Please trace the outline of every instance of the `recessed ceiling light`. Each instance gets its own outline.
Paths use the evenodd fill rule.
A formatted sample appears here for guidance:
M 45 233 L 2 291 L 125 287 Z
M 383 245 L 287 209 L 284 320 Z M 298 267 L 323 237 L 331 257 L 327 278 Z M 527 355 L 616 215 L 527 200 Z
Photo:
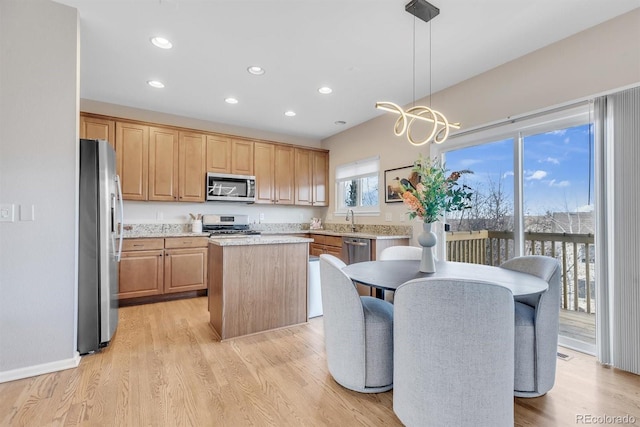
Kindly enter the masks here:
M 158 47 L 162 49 L 171 49 L 172 47 L 172 43 L 167 39 L 162 37 L 156 36 L 157 37 L 153 37 L 150 39 L 151 43 Z
M 146 82 L 151 86 L 155 88 L 164 88 L 165 86 L 162 82 L 155 80 L 151 80 Z
M 325 87 L 320 87 L 318 90 L 319 93 L 324 94 L 328 94 L 332 93 L 332 89 L 329 87 L 323 86 Z
M 345 125 L 346 123 L 346 121 L 338 120 L 339 121 L 335 121 L 334 124 L 337 125 Z
M 229 104 L 237 104 L 239 102 L 236 98 L 230 97 L 229 97 L 225 99 L 225 102 Z
M 262 68 L 258 66 L 251 66 L 247 68 L 247 70 L 250 74 L 257 75 L 263 75 L 265 72 L 266 71 Z
M 293 111 L 289 110 L 284 113 L 286 116 L 291 117 L 296 116 L 296 113 Z

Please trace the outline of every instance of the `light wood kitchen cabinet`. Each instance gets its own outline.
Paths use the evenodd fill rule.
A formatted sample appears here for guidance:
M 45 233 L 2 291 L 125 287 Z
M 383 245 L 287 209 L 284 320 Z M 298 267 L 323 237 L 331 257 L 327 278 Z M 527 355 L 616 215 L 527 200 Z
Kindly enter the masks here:
M 179 167 L 178 190 L 179 201 L 205 202 L 205 197 L 206 154 L 206 135 L 197 133 L 181 132 L 179 134 Z
M 295 151 L 295 205 L 322 206 L 328 206 L 327 192 L 328 184 L 328 153 L 319 151 L 296 148 Z
M 295 164 L 294 157 L 294 148 L 290 146 L 264 143 L 254 143 L 254 170 L 256 178 L 256 203 L 282 204 L 286 205 L 294 203 L 294 177 L 293 172 Z
M 207 256 L 208 250 L 205 246 L 204 248 L 180 249 L 166 249 L 164 261 L 164 293 L 170 293 L 206 289 L 207 285 Z
M 172 293 L 207 289 L 207 271 L 208 237 L 169 237 L 167 238 L 136 238 L 124 240 L 122 257 L 119 267 L 119 299 L 126 299 L 153 296 Z
M 115 121 L 111 120 L 82 115 L 80 117 L 80 138 L 89 139 L 100 139 L 107 140 L 111 146 L 115 149 Z
M 121 260 L 119 264 L 119 299 L 123 299 L 159 295 L 163 293 L 164 273 L 164 239 L 160 238 L 152 238 L 150 239 L 125 239 L 123 242 L 123 250 Z
M 149 185 L 148 194 L 148 200 L 155 201 L 175 201 L 178 196 L 178 132 L 167 128 L 151 127 L 149 130 L 149 164 L 148 181 Z
M 122 183 L 123 199 L 128 200 L 176 201 L 204 202 L 205 198 L 206 138 L 204 134 L 177 131 L 171 128 L 153 127 L 127 122 L 116 122 L 116 153 L 118 170 Z
M 240 139 L 231 138 L 231 174 L 254 176 L 254 142 Z
M 254 142 L 220 135 L 207 135 L 207 172 L 233 174 L 254 176 Z
M 328 152 L 312 151 L 311 155 L 312 163 L 312 206 L 328 206 L 328 176 L 329 154 Z
M 123 122 L 116 122 L 116 148 L 117 172 L 121 179 L 123 200 L 148 200 L 148 184 L 149 136 L 149 126 Z
M 322 254 L 330 254 L 342 259 L 345 263 L 348 261 L 342 250 L 342 236 L 331 236 L 315 234 L 311 234 L 310 238 L 314 238 L 314 242 L 309 245 L 311 256 L 319 256 Z
M 262 140 L 255 140 L 220 134 L 97 115 L 89 113 L 80 113 L 80 135 L 85 138 L 104 139 L 115 144 L 117 171 L 121 179 L 124 200 L 204 202 L 206 197 L 206 172 L 256 176 L 256 203 L 311 206 L 328 206 L 328 152 L 321 150 Z
M 207 148 L 206 146 L 207 157 L 206 168 L 207 172 L 216 173 L 231 173 L 231 138 L 221 136 L 207 135 L 206 140 Z

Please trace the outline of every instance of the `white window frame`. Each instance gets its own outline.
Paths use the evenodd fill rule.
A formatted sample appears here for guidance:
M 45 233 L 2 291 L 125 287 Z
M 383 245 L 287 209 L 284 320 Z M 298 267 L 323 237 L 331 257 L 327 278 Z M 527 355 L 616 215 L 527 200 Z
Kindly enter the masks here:
M 336 166 L 335 173 L 335 206 L 334 215 L 345 215 L 348 210 L 352 210 L 356 216 L 380 216 L 380 156 L 375 156 Z M 342 206 L 341 193 L 341 184 L 346 181 L 370 177 L 378 177 L 378 205 L 374 206 L 364 206 L 348 207 Z

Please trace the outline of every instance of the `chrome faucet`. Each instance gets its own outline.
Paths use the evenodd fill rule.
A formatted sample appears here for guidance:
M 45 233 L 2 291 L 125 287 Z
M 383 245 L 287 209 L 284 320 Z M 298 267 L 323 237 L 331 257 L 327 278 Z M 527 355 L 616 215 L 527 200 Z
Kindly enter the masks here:
M 354 231 L 355 233 L 356 229 L 354 221 L 354 213 L 352 209 L 349 209 L 347 212 L 345 220 L 348 221 L 349 221 L 349 212 L 351 215 L 351 229 L 353 233 Z

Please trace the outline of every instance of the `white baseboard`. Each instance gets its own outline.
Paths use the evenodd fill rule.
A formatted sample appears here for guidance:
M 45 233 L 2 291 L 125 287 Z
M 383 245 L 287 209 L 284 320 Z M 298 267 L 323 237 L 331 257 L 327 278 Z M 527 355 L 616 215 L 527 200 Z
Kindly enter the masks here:
M 0 383 L 12 381 L 35 376 L 68 369 L 75 368 L 79 365 L 81 358 L 78 352 L 75 352 L 73 358 L 56 361 L 38 365 L 15 369 L 8 371 L 0 372 Z

